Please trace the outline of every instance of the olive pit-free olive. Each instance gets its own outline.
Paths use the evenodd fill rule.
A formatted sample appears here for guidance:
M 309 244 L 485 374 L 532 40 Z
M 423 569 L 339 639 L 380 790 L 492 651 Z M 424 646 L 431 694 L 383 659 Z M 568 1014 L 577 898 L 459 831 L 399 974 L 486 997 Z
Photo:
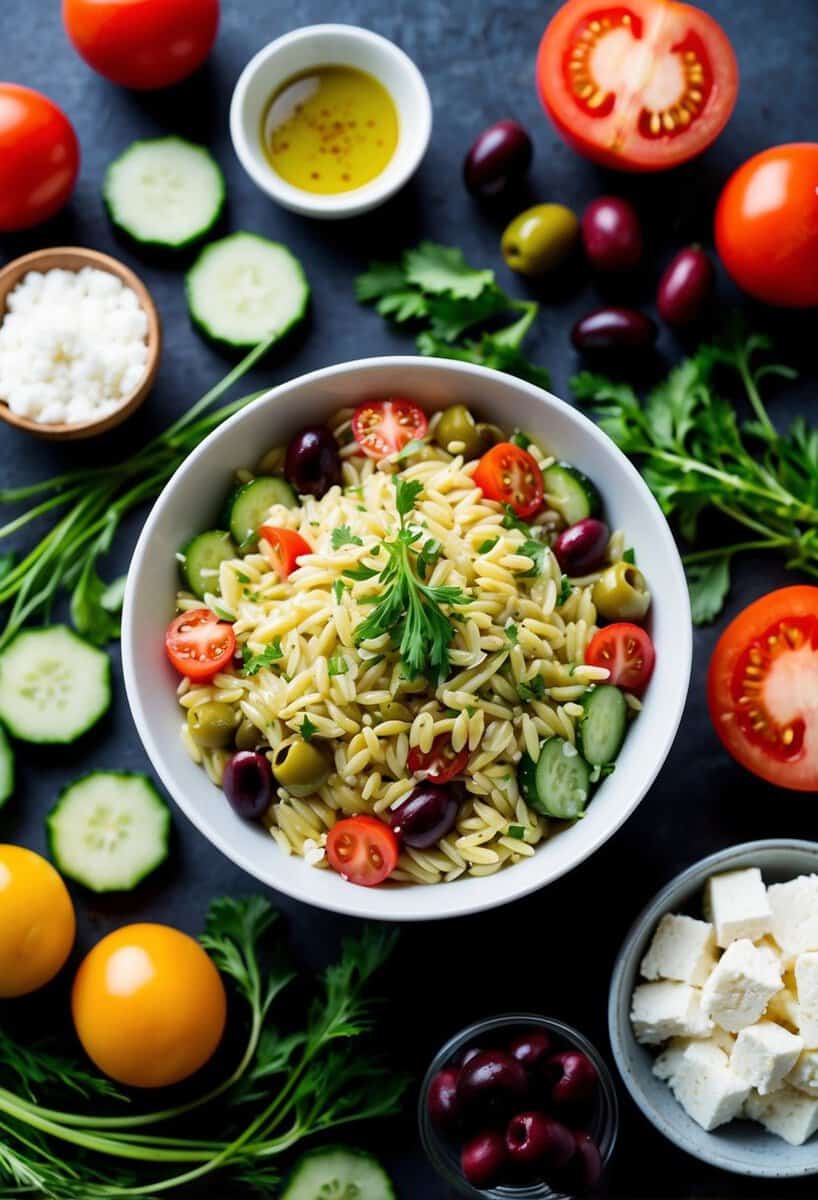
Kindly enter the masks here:
M 575 246 L 579 236 L 580 224 L 575 214 L 565 206 L 551 203 L 534 206 L 526 210 L 513 219 L 502 236 L 501 247 L 504 259 L 511 269 L 524 275 L 537 276 L 554 269 L 564 262 Z
M 330 764 L 324 752 L 316 746 L 297 736 L 280 744 L 274 752 L 272 760 L 272 770 L 278 784 L 294 795 L 307 795 L 318 789 L 326 780 L 330 772 Z
M 192 737 L 198 746 L 208 749 L 218 749 L 225 748 L 233 742 L 237 719 L 236 710 L 228 704 L 217 701 L 210 701 L 187 710 L 187 723 Z
M 647 612 L 651 602 L 651 595 L 644 577 L 635 565 L 622 560 L 608 567 L 593 586 L 592 599 L 598 612 L 603 618 L 613 621 L 635 621 L 641 619 Z

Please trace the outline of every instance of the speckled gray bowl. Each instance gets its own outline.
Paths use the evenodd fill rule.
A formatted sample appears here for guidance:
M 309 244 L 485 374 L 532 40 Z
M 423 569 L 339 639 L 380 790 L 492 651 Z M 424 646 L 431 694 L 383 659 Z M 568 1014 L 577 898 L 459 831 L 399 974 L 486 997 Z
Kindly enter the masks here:
M 637 1044 L 629 1020 L 631 997 L 638 979 L 639 965 L 661 916 L 669 912 L 686 912 L 692 916 L 701 916 L 701 898 L 704 885 L 709 875 L 737 868 L 760 867 L 766 883 L 782 882 L 801 874 L 818 872 L 818 842 L 783 839 L 773 839 L 747 843 L 713 854 L 676 876 L 639 915 L 624 941 L 613 972 L 609 1001 L 609 1030 L 614 1056 L 623 1080 L 637 1106 L 664 1136 L 694 1157 L 715 1167 L 746 1176 L 784 1179 L 818 1174 L 818 1134 L 801 1147 L 794 1147 L 754 1123 L 742 1120 L 732 1122 L 709 1134 L 691 1120 L 673 1096 L 666 1083 L 651 1074 L 657 1050 Z

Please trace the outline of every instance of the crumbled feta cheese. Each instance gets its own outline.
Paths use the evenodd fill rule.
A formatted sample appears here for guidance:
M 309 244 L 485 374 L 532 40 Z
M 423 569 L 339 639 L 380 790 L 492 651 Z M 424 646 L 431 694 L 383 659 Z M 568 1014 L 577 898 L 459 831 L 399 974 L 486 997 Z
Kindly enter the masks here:
M 763 1125 L 768 1130 L 795 1146 L 802 1145 L 818 1128 L 818 1101 L 788 1086 L 784 1086 L 766 1096 L 752 1091 L 745 1105 L 745 1115 Z
M 705 1015 L 730 1032 L 736 1032 L 760 1020 L 769 1002 L 782 985 L 781 975 L 768 956 L 747 939 L 741 939 L 730 943 L 702 989 L 702 1008 Z
M 773 996 L 768 1005 L 765 1014 L 766 1018 L 786 1027 L 793 1032 L 799 1032 L 800 1019 L 799 1008 L 795 994 L 789 987 L 785 986 Z
M 750 1092 L 750 1087 L 734 1073 L 723 1050 L 712 1040 L 689 1042 L 682 1053 L 671 1050 L 662 1071 L 672 1071 L 666 1077 L 673 1094 L 691 1118 L 708 1132 L 738 1117 Z
M 699 986 L 704 983 L 715 965 L 715 943 L 713 925 L 683 915 L 667 914 L 660 921 L 649 948 L 641 963 L 641 975 L 648 980 L 665 979 L 680 981 Z
M 785 1080 L 789 1085 L 808 1095 L 818 1098 L 818 1049 L 805 1049 L 801 1054 Z
M 643 1044 L 658 1044 L 672 1037 L 706 1037 L 713 1025 L 701 1012 L 701 992 L 688 984 L 672 981 L 660 981 L 643 984 L 635 989 L 632 999 L 631 1019 L 637 1041 Z
M 77 272 L 56 269 L 43 273 L 29 271 L 7 296 L 5 317 L 0 325 L 0 396 L 14 413 L 43 424 L 84 422 L 112 413 L 141 382 L 147 363 L 147 317 L 132 289 L 110 272 L 87 267 Z
M 770 1021 L 761 1021 L 756 1024 L 746 1027 L 739 1032 L 731 1058 L 731 1067 L 737 1075 L 763 1095 L 775 1091 L 794 1066 L 804 1046 L 802 1039 Z
M 715 927 L 716 944 L 725 948 L 738 939 L 755 940 L 770 931 L 771 909 L 759 868 L 749 868 L 729 872 L 711 877 L 705 887 L 704 906 L 705 914 Z
M 807 951 L 818 951 L 818 875 L 800 876 L 786 883 L 769 886 L 767 891 L 772 913 L 771 930 L 774 937 L 785 953 L 795 956 Z
M 812 1049 L 818 1047 L 818 953 L 810 951 L 799 955 L 795 962 L 795 972 L 799 1017 L 799 1030 L 804 1040 L 805 1046 Z

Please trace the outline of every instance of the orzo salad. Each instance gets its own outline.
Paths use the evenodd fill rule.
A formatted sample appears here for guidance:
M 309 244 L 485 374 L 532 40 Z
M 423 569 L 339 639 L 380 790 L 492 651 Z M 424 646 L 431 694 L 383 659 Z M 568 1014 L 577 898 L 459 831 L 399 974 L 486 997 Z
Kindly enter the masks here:
M 623 531 L 609 531 L 597 487 L 576 468 L 548 454 L 525 435 L 481 423 L 460 403 L 430 416 L 410 400 L 392 398 L 338 411 L 326 425 L 309 427 L 263 457 L 253 471 L 241 470 L 225 509 L 224 528 L 199 533 L 178 554 L 184 586 L 166 636 L 167 653 L 182 676 L 178 691 L 184 744 L 242 818 L 262 821 L 281 850 L 358 884 L 446 882 L 465 875 L 484 876 L 535 854 L 537 845 L 583 815 L 596 787 L 613 767 L 654 666 L 654 646 L 641 624 L 650 607 L 650 592 Z

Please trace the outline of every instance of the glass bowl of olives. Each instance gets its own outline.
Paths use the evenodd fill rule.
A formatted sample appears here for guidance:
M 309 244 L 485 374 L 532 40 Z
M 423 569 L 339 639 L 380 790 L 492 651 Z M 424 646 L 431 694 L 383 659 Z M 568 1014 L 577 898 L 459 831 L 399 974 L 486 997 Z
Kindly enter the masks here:
M 596 1195 L 617 1140 L 618 1106 L 612 1075 L 600 1054 L 581 1033 L 560 1021 L 531 1014 L 507 1014 L 476 1023 L 451 1038 L 436 1055 L 424 1077 L 419 1100 L 419 1125 L 423 1148 L 437 1172 L 458 1195 L 476 1200 L 555 1200 Z

